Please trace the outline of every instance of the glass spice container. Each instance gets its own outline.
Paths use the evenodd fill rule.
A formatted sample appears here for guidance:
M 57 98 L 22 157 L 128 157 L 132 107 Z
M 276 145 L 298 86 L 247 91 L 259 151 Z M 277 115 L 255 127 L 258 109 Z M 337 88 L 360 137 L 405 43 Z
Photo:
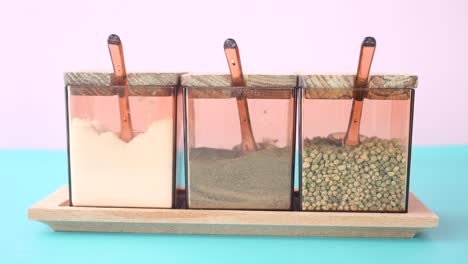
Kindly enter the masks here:
M 67 101 L 67 111 L 70 205 L 78 206 L 135 207 L 171 208 L 174 204 L 175 164 L 176 90 L 178 79 L 177 74 L 137 73 L 128 75 L 129 104 L 133 133 L 133 138 L 128 142 L 122 140 L 119 136 L 121 128 L 120 123 L 118 95 L 124 87 L 111 85 L 111 73 L 65 73 Z
M 301 85 L 299 119 L 300 179 L 300 199 L 301 209 L 305 211 L 401 212 L 407 212 L 408 201 L 412 127 L 414 100 L 414 89 L 417 84 L 417 76 L 391 75 L 371 76 L 368 88 L 359 90 L 365 95 L 360 125 L 359 144 L 355 146 L 345 145 L 343 138 L 347 131 L 353 98 L 354 75 L 304 75 L 299 77 Z
M 292 194 L 293 188 L 295 145 L 295 119 L 297 75 L 245 75 L 246 87 L 231 87 L 231 75 L 207 75 L 185 74 L 181 77 L 184 99 L 184 132 L 186 163 L 185 167 L 187 195 L 187 207 L 195 209 L 243 209 L 266 210 L 292 210 Z M 256 147 L 255 151 L 247 152 L 243 151 L 241 130 L 240 109 L 235 101 L 247 99 L 251 127 Z

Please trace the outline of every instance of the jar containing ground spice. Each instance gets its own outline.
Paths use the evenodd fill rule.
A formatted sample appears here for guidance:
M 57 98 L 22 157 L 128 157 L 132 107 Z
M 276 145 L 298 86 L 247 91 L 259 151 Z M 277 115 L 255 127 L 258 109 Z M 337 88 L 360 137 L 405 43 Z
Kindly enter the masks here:
M 408 195 L 414 92 L 417 82 L 417 76 L 393 75 L 379 75 L 371 76 L 366 89 L 358 89 L 363 96 L 361 107 L 362 113 L 357 119 L 350 114 L 355 110 L 356 88 L 353 92 L 355 75 L 304 75 L 299 77 L 301 89 L 299 134 L 300 156 L 300 199 L 301 209 L 305 211 L 401 212 L 406 212 L 408 207 Z M 354 126 L 355 142 L 351 141 Z
M 184 96 L 184 125 L 185 134 L 187 207 L 194 209 L 242 209 L 265 210 L 292 210 L 292 200 L 295 146 L 295 119 L 297 75 L 245 75 L 245 87 L 231 87 L 231 77 L 227 75 L 184 74 L 181 78 Z
M 170 208 L 174 205 L 175 154 L 175 143 L 176 89 L 178 82 L 178 74 L 141 73 L 129 74 L 122 86 L 114 85 L 114 75 L 106 73 L 66 73 L 65 78 L 67 99 L 70 205 L 77 206 L 134 207 Z M 121 102 L 128 99 L 123 108 Z M 126 89 L 128 94 L 124 97 Z

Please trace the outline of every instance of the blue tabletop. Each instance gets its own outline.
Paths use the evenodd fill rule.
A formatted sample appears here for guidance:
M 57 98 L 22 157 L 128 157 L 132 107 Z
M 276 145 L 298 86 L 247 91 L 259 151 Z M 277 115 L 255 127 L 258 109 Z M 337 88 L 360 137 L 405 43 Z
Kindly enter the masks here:
M 445 146 L 443 147 L 414 147 L 413 152 L 410 187 L 412 191 L 429 207 L 440 216 L 440 225 L 437 229 L 425 231 L 413 239 L 284 237 L 184 235 L 86 233 L 71 233 L 53 232 L 44 224 L 27 221 L 27 208 L 45 197 L 67 182 L 66 151 L 0 151 L 0 174 L 2 180 L 0 198 L 2 208 L 1 225 L 3 233 L 0 237 L 0 263 L 181 263 L 185 260 L 189 263 L 244 263 L 248 262 L 271 263 L 357 262 L 362 263 L 468 263 L 468 150 L 468 146 Z

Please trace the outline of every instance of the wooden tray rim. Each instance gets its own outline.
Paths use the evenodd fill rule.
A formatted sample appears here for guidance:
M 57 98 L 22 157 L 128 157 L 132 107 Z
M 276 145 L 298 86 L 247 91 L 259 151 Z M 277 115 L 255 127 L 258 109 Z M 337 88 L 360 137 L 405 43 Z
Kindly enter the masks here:
M 368 227 L 391 228 L 404 228 L 423 229 L 437 227 L 439 220 L 438 216 L 425 206 L 414 194 L 410 192 L 408 213 L 364 213 L 330 212 L 279 211 L 216 210 L 176 209 L 132 208 L 72 207 L 68 206 L 68 186 L 66 185 L 28 209 L 28 219 L 44 222 L 52 221 L 71 222 L 129 223 L 158 223 L 214 225 L 218 224 L 229 225 L 283 226 L 324 227 L 349 227 L 353 228 Z

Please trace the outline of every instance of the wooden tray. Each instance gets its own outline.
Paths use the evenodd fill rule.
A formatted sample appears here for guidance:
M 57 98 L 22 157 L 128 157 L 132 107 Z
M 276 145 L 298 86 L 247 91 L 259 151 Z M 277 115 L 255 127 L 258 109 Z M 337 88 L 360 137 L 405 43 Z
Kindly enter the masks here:
M 211 234 L 260 235 L 313 236 L 379 237 L 411 238 L 424 229 L 435 228 L 438 224 L 438 216 L 431 211 L 411 193 L 409 199 L 409 212 L 405 214 L 387 213 L 360 213 L 326 212 L 270 211 L 207 210 L 167 209 L 110 208 L 88 207 L 70 207 L 68 203 L 68 187 L 64 186 L 29 209 L 27 218 L 45 223 L 56 231 L 124 232 L 141 233 Z

